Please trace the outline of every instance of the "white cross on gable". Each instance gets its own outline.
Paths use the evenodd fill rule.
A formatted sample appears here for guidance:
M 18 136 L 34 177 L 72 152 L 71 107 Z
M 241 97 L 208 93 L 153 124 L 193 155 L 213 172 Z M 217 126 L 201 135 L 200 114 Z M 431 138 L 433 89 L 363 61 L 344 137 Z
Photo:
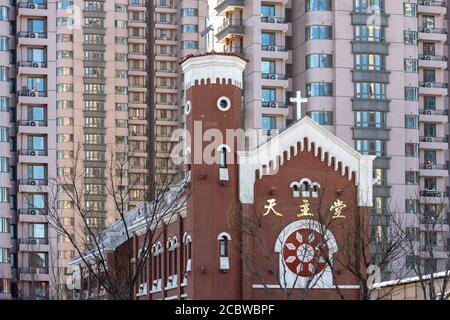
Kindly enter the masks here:
M 297 91 L 296 93 L 296 97 L 292 97 L 290 98 L 290 102 L 292 102 L 296 104 L 297 108 L 297 120 L 300 120 L 302 116 L 302 103 L 304 103 L 308 102 L 308 99 L 306 98 L 302 98 L 301 91 Z

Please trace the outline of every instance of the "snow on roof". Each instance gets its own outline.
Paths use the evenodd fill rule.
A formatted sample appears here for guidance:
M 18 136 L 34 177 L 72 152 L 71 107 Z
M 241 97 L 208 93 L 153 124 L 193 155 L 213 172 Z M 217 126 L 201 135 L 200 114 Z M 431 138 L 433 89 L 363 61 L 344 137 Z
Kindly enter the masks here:
M 376 283 L 373 286 L 374 289 L 379 289 L 385 287 L 411 283 L 418 282 L 422 280 L 438 279 L 446 277 L 450 277 L 450 270 L 446 270 L 448 271 L 444 271 L 432 274 L 425 275 L 406 278 L 387 281 Z

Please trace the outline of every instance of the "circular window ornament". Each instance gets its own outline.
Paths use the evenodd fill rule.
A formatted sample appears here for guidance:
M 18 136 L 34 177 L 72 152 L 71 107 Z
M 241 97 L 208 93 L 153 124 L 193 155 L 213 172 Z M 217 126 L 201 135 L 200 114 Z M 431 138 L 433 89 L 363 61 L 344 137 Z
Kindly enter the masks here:
M 217 107 L 219 110 L 224 112 L 229 110 L 231 107 L 231 102 L 229 98 L 224 96 L 223 96 L 219 98 L 218 97 L 217 103 Z
M 189 115 L 191 112 L 192 106 L 191 101 L 187 101 L 185 105 L 185 110 L 184 110 L 186 115 Z

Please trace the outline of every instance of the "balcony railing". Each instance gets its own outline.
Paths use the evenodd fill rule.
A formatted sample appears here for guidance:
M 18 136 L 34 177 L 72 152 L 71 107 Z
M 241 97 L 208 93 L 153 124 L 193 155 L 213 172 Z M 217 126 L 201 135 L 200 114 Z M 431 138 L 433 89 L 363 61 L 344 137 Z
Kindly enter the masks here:
M 217 34 L 218 34 L 228 28 L 231 28 L 236 27 L 240 29 L 243 27 L 242 20 L 236 19 L 226 19 L 221 26 L 219 26 L 217 30 Z
M 261 50 L 266 51 L 282 52 L 286 52 L 287 51 L 287 47 L 286 46 L 276 45 L 261 45 Z
M 27 61 L 20 61 L 16 64 L 20 67 L 26 67 L 41 68 L 45 68 L 47 67 L 47 63 L 45 62 Z
M 447 56 L 433 55 L 424 54 L 420 54 L 419 57 L 420 60 L 437 61 L 446 61 L 448 60 Z
M 175 36 L 156 36 L 155 39 L 158 40 L 163 40 L 176 41 L 177 39 L 177 37 Z
M 431 6 L 436 6 L 445 7 L 446 5 L 446 1 L 440 0 L 436 0 L 432 1 L 428 0 L 418 0 L 418 4 L 420 5 Z
M 285 23 L 285 18 L 281 17 L 266 16 L 262 16 L 261 18 L 261 22 L 268 23 Z
M 47 121 L 37 120 L 19 120 L 18 122 L 17 120 L 17 125 L 20 126 L 31 126 L 46 127 L 47 125 Z
M 280 80 L 287 80 L 287 76 L 285 74 L 267 73 L 262 73 L 261 75 L 262 79 Z
M 18 209 L 18 214 L 21 215 L 47 215 L 48 213 L 48 209 L 46 208 L 25 208 L 21 209 Z
M 146 5 L 144 1 L 140 2 L 142 1 L 129 1 L 129 6 L 132 7 L 145 7 Z
M 168 73 L 177 73 L 177 70 L 175 69 L 155 69 L 155 72 Z
M 448 168 L 446 164 L 427 164 L 423 163 L 425 164 L 420 164 L 420 169 L 431 170 L 447 170 Z
M 448 110 L 439 110 L 423 109 L 419 109 L 419 114 L 428 115 L 446 115 L 448 114 Z
M 40 186 L 44 186 L 48 185 L 48 180 L 46 179 L 36 179 L 30 178 L 28 179 L 18 179 L 18 184 L 21 185 L 25 185 Z
M 45 32 L 41 32 L 25 31 L 21 31 L 19 32 L 18 33 L 18 37 L 31 38 L 39 38 L 46 39 L 47 37 L 47 33 Z
M 47 274 L 49 273 L 49 269 L 48 268 L 44 268 L 26 267 L 21 267 L 20 269 L 19 267 L 19 272 L 23 274 Z
M 155 24 L 162 24 L 171 25 L 175 25 L 177 24 L 177 20 L 172 20 L 166 21 L 168 20 L 162 21 L 163 20 L 159 20 L 155 22 L 157 23 Z
M 46 238 L 20 238 L 19 240 L 19 244 L 36 244 L 47 245 L 49 242 L 50 241 Z
M 424 136 L 420 136 L 419 139 L 420 142 L 447 142 L 448 140 L 448 138 L 446 137 L 440 137 Z
M 262 107 L 269 108 L 288 108 L 288 105 L 284 102 L 273 101 L 267 102 L 268 101 L 263 101 L 262 103 Z
M 37 91 L 26 89 L 28 90 L 22 90 L 18 91 L 18 95 L 20 96 L 35 97 L 47 97 L 47 91 Z
M 18 2 L 17 4 L 18 8 L 22 8 L 37 9 L 47 9 L 47 3 L 40 4 L 29 2 Z
M 447 197 L 447 192 L 445 192 L 434 190 L 421 190 L 420 192 L 420 196 L 425 197 Z
M 157 8 L 163 8 L 176 9 L 178 5 L 169 3 L 164 4 L 158 3 L 154 6 Z
M 178 55 L 178 53 L 174 52 L 157 52 L 156 55 L 159 56 L 177 57 Z
M 420 27 L 419 30 L 419 32 L 424 33 L 444 34 L 448 33 L 446 32 L 448 31 L 444 28 L 434 28 L 424 27 Z
M 47 156 L 47 150 L 29 149 L 22 149 L 18 150 L 18 152 L 19 155 L 32 156 Z
M 225 53 L 237 53 L 241 54 L 243 53 L 243 49 L 242 47 L 228 46 L 224 46 L 224 48 L 223 49 Z
M 419 82 L 419 86 L 421 87 L 432 88 L 447 88 L 449 84 L 445 83 L 430 82 L 432 81 L 429 82 Z

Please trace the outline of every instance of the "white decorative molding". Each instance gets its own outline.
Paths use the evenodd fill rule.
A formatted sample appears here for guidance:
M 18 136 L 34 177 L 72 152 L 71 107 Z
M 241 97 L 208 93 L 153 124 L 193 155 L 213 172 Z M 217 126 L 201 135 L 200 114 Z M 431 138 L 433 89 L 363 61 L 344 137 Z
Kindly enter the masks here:
M 185 105 L 185 110 L 184 108 L 185 115 L 189 115 L 192 109 L 192 104 L 190 100 L 188 100 Z
M 217 108 L 221 111 L 224 112 L 228 111 L 231 107 L 231 101 L 228 97 L 224 96 L 222 96 L 218 98 L 216 104 Z M 227 103 L 226 107 L 222 107 L 221 104 L 222 100 L 223 100 Z
M 223 236 L 224 237 L 228 239 L 226 240 L 230 240 L 232 239 L 230 234 L 226 232 L 224 232 L 220 233 L 217 237 L 217 240 L 221 240 Z
M 270 170 L 274 171 L 283 164 L 284 152 L 289 160 L 291 156 L 296 156 L 299 150 L 304 150 L 313 151 L 315 156 L 318 156 L 319 148 L 321 149 L 321 161 L 325 161 L 325 153 L 328 153 L 328 165 L 331 166 L 331 159 L 335 158 L 334 169 L 337 172 L 339 163 L 341 163 L 341 175 L 345 175 L 346 167 L 348 170 L 348 179 L 351 180 L 353 172 L 355 175 L 355 184 L 358 190 L 358 206 L 372 206 L 372 193 L 373 187 L 372 166 L 375 156 L 362 155 L 340 139 L 308 117 L 305 117 L 284 130 L 279 134 L 252 151 L 238 151 L 239 177 L 239 195 L 241 203 L 246 204 L 250 204 L 254 203 L 254 186 L 256 178 L 256 171 L 259 170 L 259 179 L 265 174 L 268 174 Z M 307 144 L 303 143 L 305 138 L 307 138 Z
M 185 60 L 181 65 L 184 76 L 185 90 L 186 90 L 195 85 L 196 80 L 200 82 L 203 80 L 206 83 L 209 78 L 212 84 L 217 83 L 217 79 L 225 79 L 227 83 L 230 79 L 232 84 L 242 89 L 243 87 L 243 72 L 247 62 L 241 58 L 234 55 L 212 54 L 208 54 L 204 55 L 191 57 Z

